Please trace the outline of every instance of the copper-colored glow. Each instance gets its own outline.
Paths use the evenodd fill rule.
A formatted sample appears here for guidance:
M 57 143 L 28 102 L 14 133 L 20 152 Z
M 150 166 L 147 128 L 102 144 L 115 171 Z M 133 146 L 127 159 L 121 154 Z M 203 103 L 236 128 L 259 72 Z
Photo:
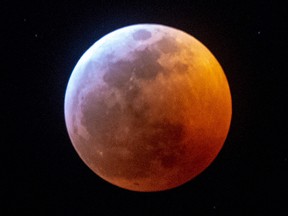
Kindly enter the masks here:
M 98 175 L 107 181 L 120 187 L 136 191 L 161 191 L 179 186 L 190 180 L 206 169 L 215 158 L 224 144 L 230 125 L 232 111 L 230 90 L 224 73 L 218 62 L 206 47 L 193 37 L 179 30 L 161 25 L 143 24 L 126 27 L 113 32 L 104 37 L 94 44 L 81 58 L 74 69 L 69 81 L 65 98 L 65 118 L 69 135 L 76 150 L 83 161 Z

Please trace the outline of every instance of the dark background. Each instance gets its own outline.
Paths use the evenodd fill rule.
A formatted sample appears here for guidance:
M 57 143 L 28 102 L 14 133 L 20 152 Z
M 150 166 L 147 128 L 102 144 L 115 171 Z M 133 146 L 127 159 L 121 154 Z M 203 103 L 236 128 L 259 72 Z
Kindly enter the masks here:
M 287 170 L 288 165 L 287 136 L 284 130 L 287 126 L 286 113 L 285 75 L 287 75 L 286 57 L 287 51 L 287 6 L 276 0 L 266 1 L 216 1 L 212 0 L 192 1 L 116 1 L 78 1 L 14 1 L 2 0 L 0 4 L 1 14 L 1 81 L 1 159 L 1 193 L 0 215 L 12 215 L 29 212 L 33 215 L 53 214 L 67 215 L 247 215 L 256 213 L 260 215 L 288 215 L 288 184 Z M 69 77 L 79 58 L 93 43 L 106 34 L 118 28 L 137 23 L 158 23 L 181 29 L 194 36 L 207 46 L 218 59 L 224 70 L 230 85 L 233 103 L 233 114 L 230 131 L 224 146 L 214 163 L 199 176 L 180 187 L 168 191 L 152 193 L 139 193 L 125 190 L 107 183 L 96 175 L 80 160 L 69 139 L 64 122 L 64 96 Z

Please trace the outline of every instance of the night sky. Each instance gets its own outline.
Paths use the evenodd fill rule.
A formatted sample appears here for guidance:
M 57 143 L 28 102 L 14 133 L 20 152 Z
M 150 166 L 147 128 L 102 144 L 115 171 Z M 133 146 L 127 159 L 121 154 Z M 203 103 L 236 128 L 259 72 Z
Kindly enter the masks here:
M 288 7 L 278 1 L 253 0 L 246 4 L 242 1 L 216 1 L 212 0 L 186 1 L 113 1 L 105 0 L 71 3 L 75 1 L 14 1 L 2 0 L 0 4 L 1 12 L 1 92 L 1 157 L 2 158 L 0 215 L 11 215 L 27 213 L 31 215 L 55 214 L 69 215 L 248 215 L 256 213 L 260 215 L 288 215 L 288 158 L 287 137 L 286 104 L 287 95 L 284 89 L 287 85 L 284 77 L 287 73 L 287 61 L 285 57 L 287 46 L 287 21 Z M 106 182 L 91 171 L 81 160 L 74 149 L 68 136 L 64 119 L 64 99 L 66 87 L 72 70 L 83 53 L 95 42 L 103 36 L 118 28 L 137 23 L 156 23 L 178 28 L 192 35 L 205 44 L 216 57 L 224 70 L 230 85 L 233 105 L 233 113 L 230 131 L 222 150 L 214 162 L 199 176 L 178 188 L 162 192 L 150 193 L 140 193 L 121 189 Z

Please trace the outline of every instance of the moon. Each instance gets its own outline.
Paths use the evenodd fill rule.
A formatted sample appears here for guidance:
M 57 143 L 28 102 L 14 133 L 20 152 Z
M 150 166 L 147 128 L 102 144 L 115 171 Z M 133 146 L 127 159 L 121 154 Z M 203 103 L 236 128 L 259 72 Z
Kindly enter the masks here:
M 228 82 L 223 70 L 215 57 L 204 45 L 192 36 L 176 28 L 157 24 L 137 24 L 118 29 L 101 38 L 86 51 L 76 65 L 71 75 L 66 89 L 64 110 L 67 130 L 73 146 L 80 157 L 90 169 L 103 179 L 112 184 L 122 188 L 134 191 L 150 192 L 166 190 L 180 186 L 194 178 L 207 168 L 214 160 L 223 146 L 229 130 L 232 114 L 232 107 L 231 96 Z

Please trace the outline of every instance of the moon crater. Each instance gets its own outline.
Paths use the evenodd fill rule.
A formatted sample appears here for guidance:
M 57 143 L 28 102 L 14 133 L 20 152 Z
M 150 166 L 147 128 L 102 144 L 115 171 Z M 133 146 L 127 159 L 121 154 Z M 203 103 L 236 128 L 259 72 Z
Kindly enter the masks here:
M 152 35 L 151 32 L 148 31 L 144 29 L 139 29 L 141 30 L 137 30 L 133 35 L 133 39 L 136 40 L 146 40 L 150 38 L 151 38 Z

